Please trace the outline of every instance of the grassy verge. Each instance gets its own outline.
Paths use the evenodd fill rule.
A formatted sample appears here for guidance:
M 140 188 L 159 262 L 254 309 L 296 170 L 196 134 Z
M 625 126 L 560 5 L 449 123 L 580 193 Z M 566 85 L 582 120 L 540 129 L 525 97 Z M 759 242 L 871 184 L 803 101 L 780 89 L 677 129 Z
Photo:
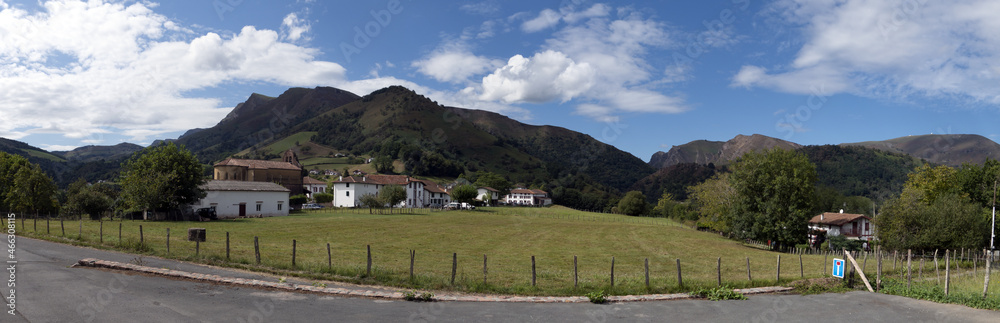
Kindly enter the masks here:
M 226 220 L 210 222 L 79 221 L 51 221 L 47 230 L 43 219 L 35 225 L 30 219 L 18 228 L 23 235 L 55 241 L 300 277 L 407 288 L 522 295 L 583 295 L 602 289 L 611 295 L 684 292 L 717 287 L 717 258 L 722 258 L 721 274 L 723 283 L 731 288 L 771 286 L 796 280 L 824 276 L 823 256 L 803 255 L 801 274 L 798 255 L 781 254 L 781 282 L 775 282 L 777 254 L 749 247 L 715 234 L 696 231 L 666 219 L 633 218 L 624 216 L 589 213 L 556 207 L 539 209 L 519 208 L 485 208 L 475 211 L 421 212 L 417 214 L 370 215 L 365 211 L 355 213 L 339 210 L 275 218 Z M 195 243 L 186 241 L 187 228 L 207 228 L 208 241 L 201 244 L 199 253 L 195 256 Z M 254 236 L 259 240 L 261 263 L 257 265 L 254 250 Z M 409 274 L 410 250 L 415 251 L 414 277 Z M 683 286 L 677 283 L 677 259 L 681 260 Z M 372 271 L 367 269 L 367 245 L 372 247 Z M 613 288 L 610 281 L 612 256 L 615 260 L 615 280 Z M 645 284 L 645 262 L 648 258 L 650 287 Z M 451 278 L 453 255 L 457 260 L 454 283 Z M 291 264 L 293 239 L 296 248 L 295 267 Z M 532 255 L 535 259 L 535 286 L 532 285 Z M 750 262 L 753 281 L 747 278 L 747 258 Z M 483 263 L 485 254 L 488 266 L 484 284 Z M 229 258 L 226 257 L 226 233 L 230 240 Z M 167 253 L 167 228 L 170 232 L 170 249 Z M 574 255 L 578 277 L 574 285 Z M 328 263 L 327 248 L 329 243 L 332 266 Z

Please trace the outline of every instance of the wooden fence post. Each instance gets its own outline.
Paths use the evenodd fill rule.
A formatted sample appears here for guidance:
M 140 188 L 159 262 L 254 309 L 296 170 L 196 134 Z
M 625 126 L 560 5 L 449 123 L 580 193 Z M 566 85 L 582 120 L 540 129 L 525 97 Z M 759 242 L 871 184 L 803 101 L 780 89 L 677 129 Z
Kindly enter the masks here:
M 950 250 L 946 249 L 945 259 L 946 259 L 945 281 L 945 294 L 948 295 L 950 290 L 950 260 L 949 253 L 950 255 Z
M 297 243 L 296 239 L 293 239 L 292 258 L 292 268 L 294 269 L 296 266 L 296 259 Z
M 938 249 L 935 249 L 934 256 L 934 261 L 935 271 L 937 279 L 937 284 L 940 285 L 941 281 L 938 259 Z
M 898 258 L 898 250 L 896 250 L 895 252 L 894 250 L 893 261 L 893 273 L 896 273 L 896 269 L 897 269 L 896 263 Z
M 413 280 L 414 276 L 414 272 L 415 254 L 415 250 L 410 250 L 410 279 Z
M 139 225 L 140 240 L 140 244 L 143 244 L 144 242 L 143 226 L 141 225 Z
M 367 249 L 367 276 L 371 276 L 372 258 L 370 245 L 366 245 Z
M 748 281 L 752 281 L 752 279 L 750 261 L 749 257 L 746 257 L 747 269 Z
M 649 263 L 648 258 L 645 258 L 645 279 L 646 287 L 648 290 L 650 286 L 649 273 Z
M 82 217 L 79 221 L 78 234 L 79 239 L 83 240 L 82 239 Z
M 722 284 L 720 283 L 722 282 L 721 275 L 721 257 L 718 257 L 717 260 L 717 286 L 721 287 Z
M 679 286 L 683 286 L 682 278 L 681 263 L 680 259 L 678 257 L 676 260 L 677 268 L 678 287 Z
M 196 256 L 200 256 L 200 240 L 196 240 Z
M 259 247 L 259 241 L 257 236 L 255 236 L 254 239 L 254 243 L 255 255 L 256 263 L 258 266 L 261 262 L 260 252 Z
M 991 272 L 991 257 L 986 257 L 986 270 L 983 293 L 983 297 L 984 299 L 987 297 L 990 278 Z
M 802 257 L 802 256 L 801 252 L 799 255 L 800 265 L 800 275 L 804 280 L 804 269 Z
M 878 292 L 880 288 L 881 282 L 882 266 L 882 262 L 881 251 L 876 251 L 877 259 L 877 272 L 875 291 Z
M 170 252 L 170 228 L 166 228 L 166 250 L 168 256 Z
M 328 255 L 328 271 L 331 271 L 332 273 L 332 253 L 330 245 L 330 243 L 328 243 L 326 244 Z
M 908 249 L 907 252 L 907 285 L 908 291 L 911 287 L 912 281 L 912 249 Z
M 828 260 L 829 253 L 825 251 L 824 255 L 823 270 L 822 274 L 825 275 L 827 272 L 826 267 Z
M 536 270 L 535 255 L 531 256 L 532 268 L 532 285 L 533 287 L 536 286 Z
M 103 221 L 99 221 L 99 228 L 100 226 L 99 233 L 99 240 L 102 245 L 103 243 Z
M 865 252 L 865 256 L 863 262 L 862 268 L 862 272 L 866 271 L 867 261 L 868 255 L 869 257 L 869 252 Z
M 780 272 L 781 254 L 777 255 L 776 276 L 776 283 L 780 283 Z
M 62 232 L 62 236 L 66 236 L 65 235 L 64 219 L 60 217 L 60 224 Z
M 488 268 L 487 265 L 487 256 L 485 253 L 483 259 L 484 259 L 483 266 L 483 273 L 484 277 L 483 284 L 484 286 L 487 285 Z
M 230 260 L 230 233 L 228 232 L 226 232 L 226 259 L 227 261 Z
M 119 244 L 122 244 L 122 224 L 120 221 L 119 226 L 118 234 L 119 240 Z
M 577 288 L 578 286 L 578 264 L 577 257 L 578 256 L 574 255 L 574 288 Z
M 613 289 L 614 285 L 614 273 L 615 257 L 612 257 L 611 266 L 611 286 Z
M 50 221 L 48 217 L 46 219 L 46 232 L 47 230 L 46 234 L 50 234 L 50 224 L 49 226 Z

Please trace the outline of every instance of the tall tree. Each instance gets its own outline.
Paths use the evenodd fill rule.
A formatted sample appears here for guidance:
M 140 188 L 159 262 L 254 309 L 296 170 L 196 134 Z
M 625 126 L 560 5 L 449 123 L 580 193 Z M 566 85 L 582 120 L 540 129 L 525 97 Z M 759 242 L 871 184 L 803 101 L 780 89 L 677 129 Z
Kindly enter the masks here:
M 646 198 L 642 192 L 638 191 L 630 191 L 619 201 L 618 206 L 619 211 L 626 215 L 635 216 L 639 216 L 648 213 L 649 207 Z
M 719 173 L 702 183 L 689 188 L 689 196 L 699 216 L 698 222 L 712 230 L 722 232 L 731 233 L 730 220 L 736 200 L 736 194 L 730 182 L 729 173 Z
M 82 178 L 70 185 L 68 189 L 68 195 L 66 207 L 73 212 L 80 212 L 89 215 L 92 220 L 99 220 L 104 212 L 109 211 L 112 207 L 114 202 L 113 198 L 106 193 L 106 190 L 102 189 L 97 185 L 90 185 Z
M 7 169 L 7 177 L 4 181 L 9 181 L 13 184 L 6 188 L 5 196 L 2 196 L 5 206 L 11 210 L 29 213 L 51 212 L 56 210 L 58 206 L 56 198 L 57 188 L 52 179 L 45 174 L 38 165 L 29 163 L 21 158 L 10 158 L 6 161 L 11 163 Z
M 380 208 L 384 207 L 385 203 L 379 198 L 375 194 L 369 193 L 361 196 L 359 198 L 360 203 L 369 209 L 370 214 L 373 214 L 372 209 L 376 208 Z
M 194 203 L 206 195 L 199 186 L 204 183 L 201 165 L 193 154 L 182 146 L 178 146 L 173 143 L 148 147 L 135 154 L 123 164 L 119 181 L 122 191 L 121 197 L 125 208 L 132 211 L 151 210 L 170 210 Z
M 740 158 L 732 165 L 731 184 L 737 196 L 731 216 L 731 230 L 737 237 L 775 241 L 786 246 L 803 241 L 807 233 L 807 226 L 813 204 L 814 192 L 817 175 L 814 166 L 803 153 L 775 148 L 764 152 L 752 152 Z
M 397 205 L 403 201 L 406 200 L 407 196 L 405 189 L 399 185 L 385 185 L 379 190 L 378 197 L 382 202 L 389 205 L 390 209 L 390 213 L 393 206 Z
M 454 201 L 462 203 L 472 203 L 476 198 L 478 194 L 478 190 L 474 186 L 470 185 L 460 185 L 452 190 L 449 194 Z

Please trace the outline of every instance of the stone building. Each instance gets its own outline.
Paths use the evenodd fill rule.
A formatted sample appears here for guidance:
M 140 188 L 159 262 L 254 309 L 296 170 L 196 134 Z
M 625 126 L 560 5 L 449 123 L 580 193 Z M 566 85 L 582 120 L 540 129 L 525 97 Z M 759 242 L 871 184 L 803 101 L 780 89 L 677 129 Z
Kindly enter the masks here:
M 285 187 L 294 195 L 304 194 L 302 167 L 293 151 L 289 150 L 283 154 L 283 161 L 254 160 L 229 158 L 214 165 L 214 180 L 221 180 L 258 182 L 269 182 L 276 183 Z

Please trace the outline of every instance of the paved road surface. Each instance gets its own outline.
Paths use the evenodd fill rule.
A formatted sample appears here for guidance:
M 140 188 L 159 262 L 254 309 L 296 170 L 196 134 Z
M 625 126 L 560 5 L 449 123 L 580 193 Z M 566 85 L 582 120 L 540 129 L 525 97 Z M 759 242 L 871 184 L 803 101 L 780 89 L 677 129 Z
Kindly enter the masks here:
M 751 296 L 749 300 L 716 302 L 692 300 L 601 305 L 583 304 L 466 303 L 450 302 L 422 303 L 345 298 L 225 286 L 157 277 L 125 274 L 87 268 L 70 268 L 78 259 L 89 258 L 128 262 L 137 256 L 70 246 L 24 238 L 17 240 L 17 316 L 3 315 L 1 322 L 620 322 L 836 322 L 853 321 L 876 322 L 1000 322 L 1000 312 L 977 310 L 961 306 L 939 304 L 900 297 L 860 292 L 806 296 L 792 295 L 771 295 Z M 146 265 L 194 272 L 277 281 L 273 277 L 146 257 Z

